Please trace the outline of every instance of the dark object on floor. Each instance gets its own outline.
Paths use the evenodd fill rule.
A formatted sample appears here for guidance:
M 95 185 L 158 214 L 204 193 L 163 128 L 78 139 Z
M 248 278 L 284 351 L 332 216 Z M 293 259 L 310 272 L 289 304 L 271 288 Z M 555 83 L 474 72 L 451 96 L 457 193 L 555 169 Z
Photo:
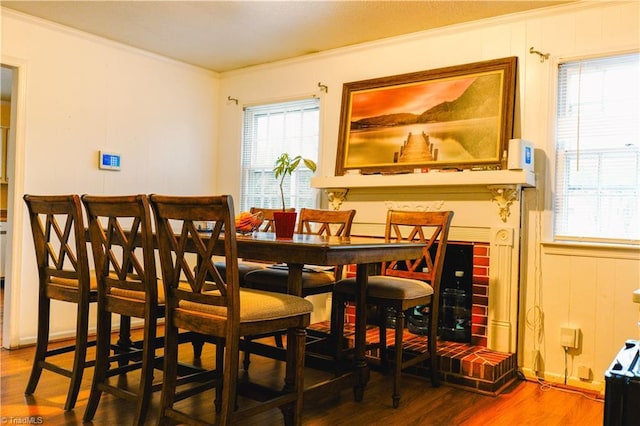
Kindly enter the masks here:
M 632 340 L 627 340 L 624 346 L 617 355 L 613 361 L 609 369 L 605 373 L 606 384 L 605 393 L 604 425 L 640 425 L 640 341 Z

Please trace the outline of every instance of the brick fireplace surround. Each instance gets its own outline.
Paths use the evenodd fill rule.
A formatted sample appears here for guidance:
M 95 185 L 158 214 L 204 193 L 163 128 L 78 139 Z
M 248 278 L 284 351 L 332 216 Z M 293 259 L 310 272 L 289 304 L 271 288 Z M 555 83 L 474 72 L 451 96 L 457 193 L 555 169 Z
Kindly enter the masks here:
M 444 383 L 485 394 L 497 395 L 516 378 L 517 363 L 516 354 L 493 351 L 487 348 L 487 334 L 489 291 L 489 244 L 488 243 L 473 243 L 473 255 L 472 335 L 470 344 L 439 340 L 437 354 L 440 359 L 440 376 Z M 423 352 L 427 346 L 427 336 L 415 335 L 405 330 L 403 351 L 410 357 L 412 352 Z M 354 336 L 354 309 L 347 309 L 344 335 L 348 338 Z M 427 366 L 416 366 L 407 372 L 424 377 L 429 377 Z M 312 324 L 311 329 L 329 332 L 329 321 Z M 377 329 L 371 328 L 367 335 L 367 343 L 378 343 Z M 393 342 L 393 331 L 391 328 L 388 332 L 387 342 Z M 348 268 L 347 276 L 355 276 L 355 268 Z

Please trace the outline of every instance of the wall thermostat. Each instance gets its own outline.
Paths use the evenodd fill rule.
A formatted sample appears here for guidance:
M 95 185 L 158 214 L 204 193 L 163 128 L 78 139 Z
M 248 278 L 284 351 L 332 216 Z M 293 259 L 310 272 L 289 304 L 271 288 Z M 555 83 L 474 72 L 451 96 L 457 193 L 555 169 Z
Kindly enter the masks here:
M 106 170 L 120 170 L 121 166 L 121 154 L 109 152 L 101 151 L 99 153 L 99 168 Z

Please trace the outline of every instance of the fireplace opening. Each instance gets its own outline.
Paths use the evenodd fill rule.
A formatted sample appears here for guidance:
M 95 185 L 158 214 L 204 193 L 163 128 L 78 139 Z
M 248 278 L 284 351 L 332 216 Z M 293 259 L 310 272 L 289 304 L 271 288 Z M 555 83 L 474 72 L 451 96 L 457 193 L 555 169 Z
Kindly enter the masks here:
M 471 320 L 473 293 L 472 279 L 473 275 L 473 244 L 450 243 L 447 247 L 441 280 L 440 297 L 439 330 L 439 339 L 467 343 L 471 343 Z
M 448 243 L 446 251 L 441 280 L 440 297 L 440 306 L 438 330 L 439 339 L 464 343 L 471 343 L 472 315 L 473 287 L 472 283 L 473 275 L 473 243 Z M 419 306 L 406 312 L 408 330 L 414 334 L 423 335 L 428 335 L 428 306 Z M 393 315 L 389 315 L 388 327 L 394 327 Z M 436 244 L 431 249 L 436 250 Z

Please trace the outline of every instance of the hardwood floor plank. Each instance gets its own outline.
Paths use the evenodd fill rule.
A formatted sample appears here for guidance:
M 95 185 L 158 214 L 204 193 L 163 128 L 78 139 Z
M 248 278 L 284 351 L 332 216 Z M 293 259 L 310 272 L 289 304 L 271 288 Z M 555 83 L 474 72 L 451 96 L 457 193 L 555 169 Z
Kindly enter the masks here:
M 483 425 L 579 425 L 584 426 L 603 425 L 604 402 L 590 400 L 580 395 L 557 390 L 544 390 L 536 383 L 519 381 L 497 397 L 482 395 L 443 384 L 438 388 L 432 388 L 428 380 L 405 375 L 402 380 L 402 396 L 399 409 L 393 409 L 391 397 L 392 377 L 373 372 L 362 403 L 354 402 L 351 390 L 347 389 L 336 395 L 328 395 L 305 405 L 303 415 L 303 424 L 317 426 L 350 425 Z M 1 386 L 0 407 L 2 417 L 19 421 L 27 417 L 42 418 L 43 424 L 58 425 L 79 425 L 86 405 L 93 371 L 89 369 L 85 375 L 76 407 L 72 412 L 64 413 L 63 408 L 69 379 L 45 371 L 34 395 L 26 397 L 23 392 L 28 379 L 33 353 L 33 346 L 9 351 L 3 349 L 0 355 Z M 93 425 L 116 425 L 129 424 L 133 418 L 134 409 L 133 404 L 103 394 Z M 267 385 L 277 383 L 284 374 L 281 363 L 253 355 L 249 374 L 251 379 Z M 208 412 L 213 416 L 213 390 L 183 403 L 206 416 Z M 282 425 L 282 416 L 279 410 L 273 410 L 248 420 L 242 425 Z M 154 394 L 147 421 L 151 425 L 155 424 L 160 396 L 159 392 Z M 205 344 L 202 362 L 204 366 L 212 367 L 214 363 L 214 346 Z M 308 385 L 325 377 L 322 373 L 307 368 L 305 379 Z M 188 345 L 181 349 L 183 361 L 188 362 L 193 355 Z M 71 362 L 71 355 L 61 355 L 65 361 Z M 162 380 L 162 373 L 158 370 L 156 380 Z M 249 403 L 241 398 L 239 403 Z

